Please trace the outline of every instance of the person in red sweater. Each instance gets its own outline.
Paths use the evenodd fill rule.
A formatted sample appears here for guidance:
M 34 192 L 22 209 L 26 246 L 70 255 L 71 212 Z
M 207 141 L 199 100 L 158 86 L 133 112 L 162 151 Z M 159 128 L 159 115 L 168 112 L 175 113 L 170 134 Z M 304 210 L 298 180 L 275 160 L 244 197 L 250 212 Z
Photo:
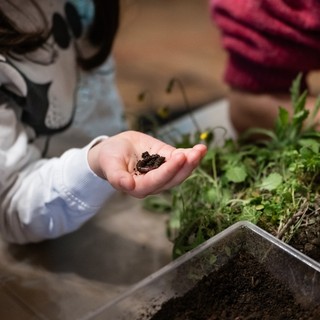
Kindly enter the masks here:
M 230 105 L 230 119 L 239 134 L 251 127 L 257 127 L 272 128 L 280 105 L 291 111 L 291 103 L 289 90 L 292 83 L 299 73 L 303 73 L 302 82 L 302 89 L 308 89 L 307 78 L 309 72 L 320 68 L 320 2 L 315 0 L 210 0 L 210 8 L 213 21 L 221 31 L 222 44 L 228 54 L 228 58 L 224 78 L 230 89 L 229 101 Z M 309 95 L 307 101 L 307 108 L 312 109 L 315 102 L 315 97 Z

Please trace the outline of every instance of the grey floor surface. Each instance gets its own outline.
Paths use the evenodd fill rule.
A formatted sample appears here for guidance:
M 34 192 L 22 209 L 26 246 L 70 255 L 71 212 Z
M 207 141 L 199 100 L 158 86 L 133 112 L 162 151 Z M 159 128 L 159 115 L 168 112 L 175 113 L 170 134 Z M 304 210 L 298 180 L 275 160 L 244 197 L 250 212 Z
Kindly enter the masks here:
M 23 320 L 36 319 L 69 320 L 86 318 L 88 314 L 107 303 L 130 286 L 143 279 L 169 262 L 171 253 L 171 243 L 166 239 L 165 226 L 167 216 L 144 211 L 139 200 L 117 193 L 110 200 L 99 214 L 78 231 L 58 239 L 25 246 L 16 245 L 0 244 L 0 320 Z

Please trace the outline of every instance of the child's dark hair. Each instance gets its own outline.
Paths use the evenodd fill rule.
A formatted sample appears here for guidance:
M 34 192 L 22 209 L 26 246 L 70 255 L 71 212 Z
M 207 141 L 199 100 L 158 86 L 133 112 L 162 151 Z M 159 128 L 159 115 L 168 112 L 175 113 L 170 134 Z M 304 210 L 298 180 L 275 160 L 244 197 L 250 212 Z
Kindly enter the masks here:
M 78 62 L 82 68 L 88 70 L 96 67 L 103 63 L 111 52 L 113 41 L 117 31 L 119 23 L 120 7 L 119 0 L 92 0 L 94 4 L 94 18 L 88 32 L 88 37 L 90 42 L 99 49 L 94 55 L 88 58 L 78 57 Z M 12 53 L 24 54 L 33 51 L 44 43 L 49 35 L 49 31 L 45 17 L 35 0 L 29 0 L 39 13 L 39 17 L 43 19 L 44 24 L 44 28 L 40 30 L 30 31 L 27 32 L 17 27 L 16 23 L 7 16 L 0 6 L 0 53 Z M 7 0 L 9 4 L 11 0 Z

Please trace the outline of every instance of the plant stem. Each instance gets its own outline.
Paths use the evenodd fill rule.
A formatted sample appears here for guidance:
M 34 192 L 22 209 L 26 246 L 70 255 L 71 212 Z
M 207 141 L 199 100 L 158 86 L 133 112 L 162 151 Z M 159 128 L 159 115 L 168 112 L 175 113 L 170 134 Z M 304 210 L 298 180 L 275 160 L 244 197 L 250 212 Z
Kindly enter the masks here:
M 184 86 L 180 79 L 176 78 L 172 78 L 167 88 L 167 92 L 170 93 L 172 90 L 175 83 L 178 85 L 184 101 L 186 107 L 189 115 L 195 127 L 198 132 L 201 132 L 201 130 L 194 116 L 190 105 L 186 94 Z
M 297 218 L 303 216 L 307 211 L 309 207 L 307 203 L 307 199 L 305 199 L 302 205 L 301 204 L 300 210 L 295 213 L 286 223 L 278 233 L 276 236 L 279 239 L 281 239 L 291 226 L 293 225 Z

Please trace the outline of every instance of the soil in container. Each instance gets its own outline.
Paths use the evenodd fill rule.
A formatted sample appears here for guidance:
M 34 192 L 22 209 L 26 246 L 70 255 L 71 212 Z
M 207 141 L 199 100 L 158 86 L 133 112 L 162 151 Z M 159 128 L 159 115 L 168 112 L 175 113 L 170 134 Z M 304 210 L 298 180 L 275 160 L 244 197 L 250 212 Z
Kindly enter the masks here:
M 152 310 L 144 313 L 141 319 L 156 320 L 242 320 L 253 319 L 274 320 L 278 319 L 289 320 L 305 320 L 320 320 L 320 307 L 316 305 L 305 308 L 297 301 L 289 289 L 281 282 L 269 273 L 264 266 L 257 261 L 253 256 L 245 252 L 241 252 L 236 256 L 228 261 L 228 263 L 218 270 L 213 272 L 198 282 L 195 287 L 181 297 L 173 298 L 157 307 L 158 311 Z

